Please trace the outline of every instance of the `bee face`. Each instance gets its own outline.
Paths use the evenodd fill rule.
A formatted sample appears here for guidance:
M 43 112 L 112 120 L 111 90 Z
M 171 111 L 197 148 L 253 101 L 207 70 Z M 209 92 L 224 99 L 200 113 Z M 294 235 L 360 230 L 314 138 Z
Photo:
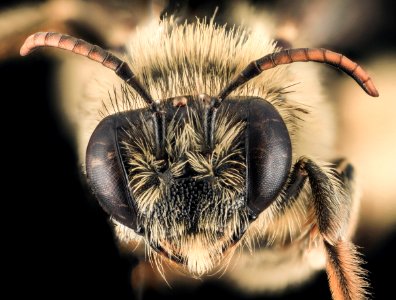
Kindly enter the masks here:
M 253 97 L 228 98 L 215 115 L 212 144 L 208 138 L 210 111 L 210 97 L 201 95 L 171 98 L 164 101 L 159 113 L 164 116 L 164 151 L 157 150 L 155 117 L 149 109 L 143 109 L 118 113 L 105 118 L 96 128 L 89 143 L 87 153 L 87 177 L 102 207 L 119 222 L 143 235 L 152 249 L 181 264 L 187 265 L 192 273 L 200 274 L 208 271 L 222 259 L 223 254 L 240 240 L 252 220 L 275 200 L 286 181 L 291 164 L 291 141 L 285 124 L 276 109 L 267 101 Z M 196 261 L 206 257 L 206 268 L 202 268 Z
M 285 90 L 290 86 L 287 69 L 277 66 L 299 62 L 322 62 L 338 67 L 353 78 L 370 96 L 379 96 L 372 81 L 360 66 L 342 55 L 325 49 L 276 49 L 271 40 L 264 41 L 239 29 L 229 31 L 206 23 L 178 26 L 165 20 L 161 28 L 141 35 L 129 51 L 131 65 L 144 81 L 140 83 L 126 62 L 99 47 L 71 37 L 55 33 L 38 33 L 28 38 L 20 51 L 23 56 L 38 47 L 49 46 L 65 49 L 87 57 L 114 71 L 131 89 L 122 88 L 121 106 L 116 97 L 113 103 L 116 112 L 103 119 L 93 132 L 89 142 L 81 138 L 81 144 L 88 145 L 86 155 L 87 175 L 91 186 L 104 210 L 121 225 L 127 240 L 144 241 L 150 253 L 158 253 L 186 267 L 190 275 L 199 276 L 210 271 L 246 238 L 258 239 L 260 250 L 268 251 L 285 263 L 298 267 L 303 264 L 307 269 L 306 274 L 313 273 L 304 258 L 312 243 L 327 260 L 327 270 L 333 295 L 338 299 L 361 299 L 364 295 L 365 284 L 356 250 L 348 240 L 352 215 L 356 213 L 357 202 L 354 198 L 351 167 L 341 159 L 329 166 L 315 160 L 308 148 L 317 141 L 306 133 L 315 131 L 304 123 L 303 116 L 308 113 Z M 299 282 L 298 271 L 281 275 L 284 286 Z M 260 272 L 271 272 L 271 264 L 259 264 Z M 144 108 L 132 107 L 139 99 L 145 102 Z M 309 91 L 300 100 L 311 99 Z M 250 272 L 249 264 L 240 267 Z M 294 257 L 285 253 L 292 248 Z M 258 59 L 258 51 L 266 55 Z M 320 113 L 317 106 L 311 111 Z M 195 96 L 203 92 L 210 95 Z M 258 77 L 264 70 L 267 75 Z M 266 284 L 265 279 L 257 286 Z

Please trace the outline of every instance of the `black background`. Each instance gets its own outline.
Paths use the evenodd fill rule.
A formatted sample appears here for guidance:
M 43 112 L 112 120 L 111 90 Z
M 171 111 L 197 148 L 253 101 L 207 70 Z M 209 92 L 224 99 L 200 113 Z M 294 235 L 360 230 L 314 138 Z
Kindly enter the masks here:
M 67 139 L 58 118 L 54 102 L 56 97 L 53 88 L 54 63 L 44 55 L 35 55 L 26 59 L 17 58 L 0 63 L 1 100 L 2 104 L 2 172 L 5 177 L 2 186 L 9 196 L 2 196 L 2 202 L 6 204 L 2 211 L 3 228 L 2 249 L 7 252 L 2 257 L 7 269 L 2 268 L 7 277 L 6 282 L 14 299 L 18 296 L 37 296 L 41 298 L 76 297 L 119 299 L 134 299 L 130 286 L 130 271 L 133 259 L 121 256 L 115 245 L 113 235 L 107 221 L 107 217 L 98 206 L 87 190 L 82 181 L 72 143 Z M 393 272 L 395 264 L 396 239 L 394 234 L 370 253 L 364 253 L 375 299 L 390 299 L 393 291 Z M 192 294 L 171 290 L 159 299 L 206 298 L 210 299 L 220 295 L 228 300 L 242 297 L 227 287 L 204 284 Z M 327 281 L 325 273 L 321 273 L 311 282 L 303 287 L 277 299 L 330 299 Z M 384 37 L 380 32 L 372 38 L 380 47 Z M 1 6 L 5 6 L 18 1 L 2 1 Z M 145 295 L 148 300 L 157 296 L 152 292 Z M 394 46 L 394 42 L 387 41 L 387 46 Z M 362 51 L 356 55 L 364 56 L 366 52 Z M 264 297 L 256 297 L 252 299 L 268 299 Z

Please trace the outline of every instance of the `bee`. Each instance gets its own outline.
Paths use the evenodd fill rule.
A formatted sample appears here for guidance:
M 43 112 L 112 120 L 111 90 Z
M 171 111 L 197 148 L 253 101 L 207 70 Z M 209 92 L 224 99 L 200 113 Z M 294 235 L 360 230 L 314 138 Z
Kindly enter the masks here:
M 102 208 L 111 218 L 117 237 L 128 250 L 148 259 L 164 276 L 164 264 L 195 278 L 202 278 L 209 274 L 223 272 L 222 279 L 233 282 L 235 287 L 248 292 L 273 292 L 306 281 L 318 270 L 326 269 L 333 299 L 362 299 L 366 297 L 368 285 L 358 252 L 350 240 L 356 226 L 359 200 L 355 185 L 353 166 L 344 158 L 335 156 L 331 150 L 333 117 L 328 104 L 321 95 L 315 65 L 294 64 L 300 62 L 320 62 L 338 68 L 353 78 L 368 95 L 377 97 L 378 93 L 371 79 L 361 66 L 341 54 L 326 49 L 310 48 L 279 48 L 271 37 L 260 32 L 248 32 L 239 26 L 229 29 L 204 20 L 191 24 L 178 24 L 170 17 L 137 33 L 127 44 L 125 59 L 88 42 L 61 33 L 39 32 L 27 38 L 20 51 L 23 56 L 40 47 L 53 47 L 84 56 L 100 64 L 90 65 L 95 84 L 101 83 L 100 88 L 92 89 L 72 108 L 76 111 L 65 111 L 75 121 L 74 130 L 85 165 L 88 183 Z M 118 76 L 105 72 L 107 67 Z M 103 99 L 103 90 L 109 94 Z M 95 119 L 100 110 L 101 119 Z

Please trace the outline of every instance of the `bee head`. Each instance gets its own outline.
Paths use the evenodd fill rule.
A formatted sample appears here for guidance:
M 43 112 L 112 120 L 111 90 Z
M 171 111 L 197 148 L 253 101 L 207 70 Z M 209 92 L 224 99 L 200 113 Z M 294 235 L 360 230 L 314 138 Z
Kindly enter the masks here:
M 217 265 L 228 251 L 233 249 L 248 228 L 250 222 L 276 199 L 287 179 L 291 164 L 291 142 L 286 126 L 276 109 L 264 99 L 249 97 L 227 99 L 214 113 L 212 109 L 213 102 L 209 96 L 184 96 L 161 101 L 161 108 L 155 113 L 148 109 L 124 112 L 112 115 L 102 120 L 92 135 L 87 150 L 87 176 L 100 204 L 114 219 L 143 236 L 150 249 L 186 266 L 191 273 L 199 275 L 207 272 Z M 163 142 L 157 141 L 163 136 Z
M 339 68 L 352 77 L 369 95 L 377 97 L 378 93 L 370 77 L 359 65 L 342 55 L 325 49 L 298 48 L 282 50 L 268 54 L 252 62 L 244 69 L 215 97 L 203 96 L 178 97 L 161 101 L 154 100 L 126 63 L 106 50 L 73 37 L 57 33 L 41 32 L 29 36 L 19 52 L 24 56 L 41 47 L 53 47 L 67 50 L 86 57 L 112 70 L 148 104 L 146 109 L 119 112 L 103 119 L 95 129 L 88 144 L 86 159 L 87 176 L 100 204 L 112 218 L 143 236 L 150 249 L 187 266 L 190 273 L 200 275 L 211 270 L 242 237 L 251 222 L 277 198 L 285 184 L 291 167 L 291 145 L 289 133 L 284 122 L 276 109 L 268 102 L 263 99 L 251 97 L 226 98 L 235 90 L 264 71 L 281 65 L 309 61 L 325 63 Z M 212 74 L 212 61 L 201 55 L 197 55 L 204 60 L 195 70 L 207 70 L 208 74 Z M 224 77 L 223 72 L 223 67 L 219 67 L 220 77 Z M 234 42 L 239 45 L 242 39 L 234 38 Z M 185 65 L 172 65 L 172 70 Z M 196 44 L 186 43 L 196 49 Z

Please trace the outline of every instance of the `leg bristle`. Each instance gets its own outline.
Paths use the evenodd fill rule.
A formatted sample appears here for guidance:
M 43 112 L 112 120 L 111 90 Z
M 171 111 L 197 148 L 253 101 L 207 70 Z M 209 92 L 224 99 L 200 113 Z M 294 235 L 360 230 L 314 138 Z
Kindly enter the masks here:
M 366 271 L 361 266 L 362 261 L 356 248 L 351 242 L 345 241 L 338 241 L 334 246 L 324 241 L 325 248 L 327 253 L 327 264 L 326 268 L 328 276 L 331 292 L 334 300 L 352 300 L 369 299 L 369 294 L 367 290 L 369 286 L 366 280 Z

